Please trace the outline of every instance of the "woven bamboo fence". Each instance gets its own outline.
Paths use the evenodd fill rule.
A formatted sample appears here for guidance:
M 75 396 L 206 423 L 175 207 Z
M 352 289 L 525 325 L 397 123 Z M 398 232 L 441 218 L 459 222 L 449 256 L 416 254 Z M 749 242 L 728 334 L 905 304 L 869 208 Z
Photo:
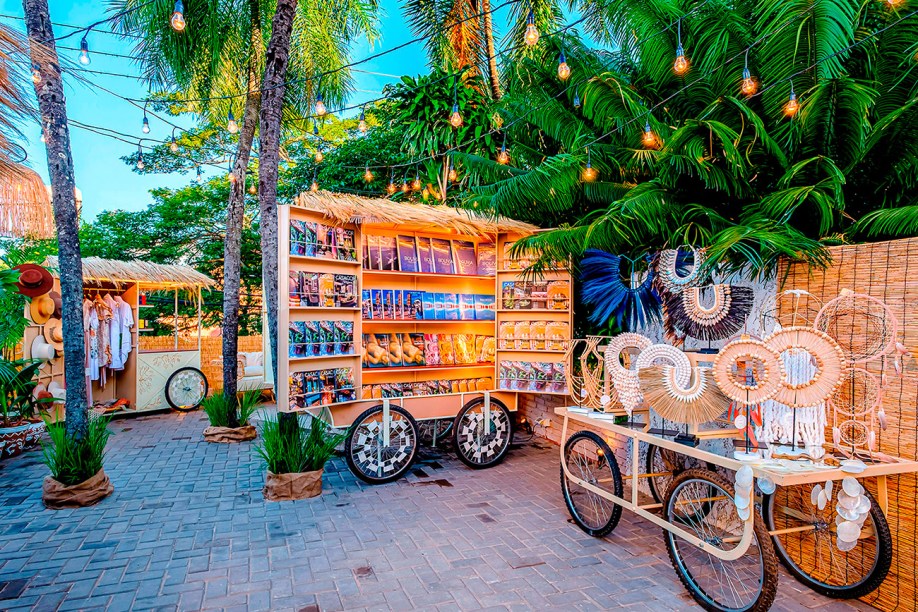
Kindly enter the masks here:
M 899 339 L 912 354 L 905 358 L 901 377 L 887 364 L 888 387 L 884 390 L 883 402 L 889 423 L 888 429 L 880 433 L 879 450 L 884 453 L 910 459 L 918 459 L 918 326 L 918 238 L 896 241 L 831 248 L 832 264 L 827 270 L 812 269 L 800 264 L 785 266 L 779 273 L 779 281 L 783 281 L 782 289 L 800 289 L 808 291 L 824 302 L 834 298 L 845 288 L 868 294 L 885 302 L 899 320 Z M 918 544 L 918 517 L 916 513 L 916 491 L 918 487 L 918 475 L 889 476 L 889 509 L 888 520 L 892 533 L 894 554 L 891 572 L 878 590 L 862 599 L 866 602 L 883 610 L 915 611 L 918 607 Z M 880 377 L 882 362 L 872 362 L 867 368 Z M 826 436 L 831 441 L 831 430 Z
M 210 390 L 214 392 L 222 389 L 222 365 L 213 362 L 221 359 L 222 353 L 222 337 L 202 337 L 201 342 L 201 368 L 208 380 Z M 174 336 L 141 336 L 141 350 L 173 350 L 175 343 Z M 262 335 L 239 337 L 239 352 L 262 352 Z M 197 345 L 197 338 L 190 340 L 179 339 L 179 349 L 194 349 Z

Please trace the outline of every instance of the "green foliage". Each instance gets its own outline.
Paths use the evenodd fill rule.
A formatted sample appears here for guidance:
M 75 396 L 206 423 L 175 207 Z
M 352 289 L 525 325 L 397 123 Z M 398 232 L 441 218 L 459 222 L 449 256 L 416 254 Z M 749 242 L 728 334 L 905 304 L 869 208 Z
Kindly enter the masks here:
M 0 350 L 13 348 L 22 341 L 24 329 L 28 326 L 28 320 L 24 315 L 27 298 L 19 293 L 16 285 L 20 275 L 17 270 L 3 269 L 0 272 Z
M 0 419 L 7 425 L 26 419 L 34 417 L 37 408 L 43 403 L 47 403 L 52 400 L 38 400 L 33 396 L 33 392 L 38 383 L 34 378 L 43 362 L 39 360 L 24 359 L 12 360 L 0 359 Z
M 204 399 L 201 406 L 207 416 L 211 426 L 216 427 L 235 427 L 247 425 L 249 419 L 257 410 L 261 403 L 260 399 L 261 393 L 258 389 L 239 393 L 235 401 L 221 393 L 212 395 Z
M 256 446 L 256 451 L 265 463 L 268 470 L 275 474 L 308 472 L 323 469 L 328 460 L 334 455 L 336 447 L 342 443 L 346 437 L 346 432 L 336 434 L 332 432 L 326 422 L 318 418 L 313 418 L 308 430 L 301 427 L 296 416 L 288 422 L 283 422 L 277 414 L 265 418 L 261 430 L 261 443 Z
M 42 442 L 43 452 L 43 461 L 50 471 L 53 478 L 64 485 L 71 486 L 84 482 L 102 469 L 105 455 L 106 446 L 111 433 L 108 428 L 109 418 L 91 412 L 86 435 L 78 440 L 67 435 L 64 421 L 53 422 L 49 417 L 45 419 L 50 442 Z

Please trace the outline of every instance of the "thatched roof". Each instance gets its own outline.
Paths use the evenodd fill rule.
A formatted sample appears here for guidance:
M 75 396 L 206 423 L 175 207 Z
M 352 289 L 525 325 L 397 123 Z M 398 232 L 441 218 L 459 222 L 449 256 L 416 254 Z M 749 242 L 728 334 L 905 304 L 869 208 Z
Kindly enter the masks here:
M 136 260 L 130 261 L 109 260 L 95 257 L 82 258 L 83 276 L 84 284 L 108 282 L 116 284 L 125 283 L 139 283 L 165 289 L 181 289 L 186 290 L 211 287 L 215 284 L 211 278 L 187 266 L 179 265 L 158 264 Z M 43 264 L 56 275 L 58 267 L 58 258 L 50 255 Z
M 466 209 L 458 209 L 443 205 L 432 205 L 396 202 L 383 198 L 370 198 L 352 195 L 321 191 L 317 193 L 305 192 L 296 198 L 294 205 L 324 214 L 343 223 L 370 224 L 388 224 L 401 226 L 438 227 L 464 234 L 479 235 L 500 232 L 528 235 L 538 230 L 536 226 L 504 217 L 494 218 L 482 215 Z

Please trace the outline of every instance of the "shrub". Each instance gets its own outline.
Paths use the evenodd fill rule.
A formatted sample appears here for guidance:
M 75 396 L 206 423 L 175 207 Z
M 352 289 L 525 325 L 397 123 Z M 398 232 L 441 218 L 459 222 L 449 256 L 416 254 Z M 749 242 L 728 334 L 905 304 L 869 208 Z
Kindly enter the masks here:
M 67 434 L 64 421 L 52 422 L 50 418 L 45 419 L 50 442 L 43 442 L 43 461 L 48 467 L 53 478 L 64 485 L 71 486 L 84 482 L 102 469 L 106 446 L 111 433 L 107 427 L 110 418 L 91 412 L 86 435 L 78 441 Z
M 308 472 L 323 469 L 328 460 L 334 455 L 335 449 L 346 437 L 346 433 L 335 434 L 326 422 L 318 418 L 313 418 L 309 430 L 302 428 L 297 417 L 284 422 L 276 414 L 265 419 L 262 427 L 261 444 L 256 446 L 256 451 L 265 463 L 269 471 L 275 474 Z
M 253 390 L 240 393 L 235 403 L 230 400 L 223 394 L 215 394 L 204 399 L 201 405 L 209 420 L 211 427 L 231 427 L 232 420 L 231 416 L 235 411 L 237 418 L 237 426 L 247 425 L 249 418 L 253 415 L 260 405 L 261 390 Z
M 7 425 L 17 422 L 22 419 L 32 418 L 39 404 L 48 403 L 52 400 L 36 400 L 32 394 L 38 382 L 32 378 L 37 375 L 39 369 L 43 362 L 39 360 L 26 359 L 12 360 L 0 359 L 0 420 Z

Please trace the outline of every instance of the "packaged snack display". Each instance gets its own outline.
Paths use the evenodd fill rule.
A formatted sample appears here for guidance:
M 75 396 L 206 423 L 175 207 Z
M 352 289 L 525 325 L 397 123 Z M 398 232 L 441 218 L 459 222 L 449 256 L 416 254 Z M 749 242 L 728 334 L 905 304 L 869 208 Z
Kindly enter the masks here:
M 570 327 L 568 322 L 547 322 L 545 331 L 546 343 L 545 349 L 550 350 L 568 350 L 568 339 L 570 336 Z
M 515 295 L 514 291 L 515 283 L 514 281 L 504 281 L 501 285 L 501 308 L 507 310 L 514 309 L 515 301 Z
M 423 292 L 419 291 L 405 291 L 405 301 L 404 306 L 406 319 L 415 320 L 423 320 Z
M 482 363 L 491 363 L 495 362 L 496 344 L 494 336 L 476 336 L 476 350 L 478 353 L 478 361 Z M 481 344 L 479 347 L 478 340 L 482 340 Z
M 514 329 L 515 344 L 517 350 L 528 350 L 531 348 L 530 337 L 530 323 L 521 321 L 516 323 Z
M 532 301 L 530 297 L 531 284 L 527 282 L 515 281 L 513 290 L 514 300 L 514 309 L 527 310 L 532 308 Z
M 443 319 L 448 320 L 459 320 L 459 312 L 458 295 L 455 293 L 444 293 L 444 304 Z
M 515 323 L 510 321 L 505 321 L 500 323 L 498 332 L 499 344 L 501 349 L 513 350 L 516 349 L 515 334 Z
M 537 350 L 544 350 L 546 346 L 546 333 L 547 323 L 544 321 L 531 321 L 529 328 L 530 344 L 532 349 Z
M 437 320 L 436 311 L 436 303 L 435 305 L 436 294 L 431 292 L 424 292 L 422 298 L 422 302 L 423 320 Z
M 424 342 L 425 360 L 427 365 L 441 365 L 437 335 L 438 334 L 424 334 Z
M 533 392 L 567 393 L 564 363 L 529 362 L 515 361 L 501 361 L 498 367 L 498 387 L 502 389 Z
M 337 402 L 352 401 L 355 397 L 355 380 L 353 368 L 345 367 L 336 369 L 316 370 L 290 373 L 289 382 L 289 395 L 291 408 L 306 408 L 322 405 L 327 405 Z
M 395 320 L 395 303 L 394 290 L 388 289 L 382 291 L 382 319 L 391 320 Z

